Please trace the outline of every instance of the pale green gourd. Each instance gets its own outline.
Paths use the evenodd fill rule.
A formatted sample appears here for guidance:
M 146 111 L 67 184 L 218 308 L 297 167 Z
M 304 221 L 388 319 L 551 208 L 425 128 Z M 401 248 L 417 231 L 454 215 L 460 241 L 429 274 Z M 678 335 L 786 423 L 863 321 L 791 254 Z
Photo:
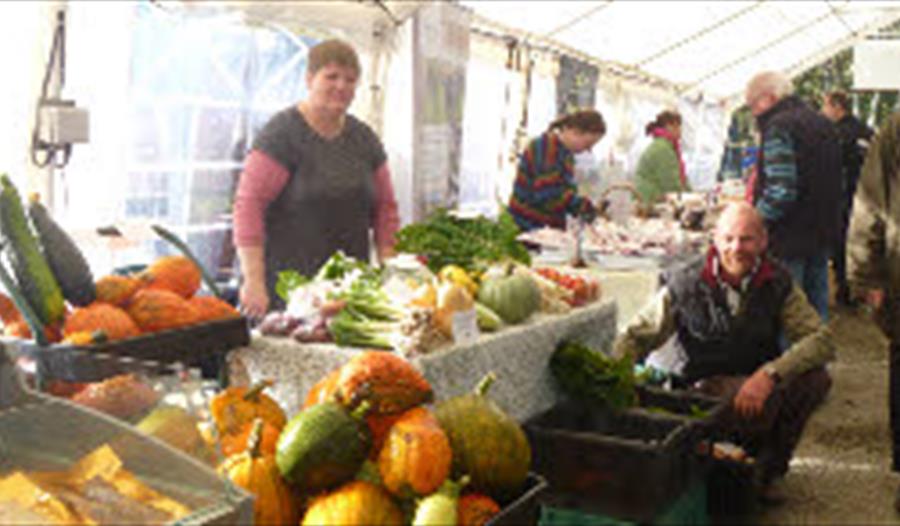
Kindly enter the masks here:
M 420 500 L 417 506 L 412 522 L 412 526 L 455 526 L 458 522 L 458 501 L 461 490 L 469 482 L 469 478 L 466 474 L 457 483 L 447 478 L 436 492 Z

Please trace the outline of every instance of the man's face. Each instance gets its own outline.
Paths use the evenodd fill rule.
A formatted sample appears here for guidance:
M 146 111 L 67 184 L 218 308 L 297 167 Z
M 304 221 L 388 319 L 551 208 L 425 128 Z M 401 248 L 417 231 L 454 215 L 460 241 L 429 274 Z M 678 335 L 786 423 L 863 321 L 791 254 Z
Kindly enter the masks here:
M 722 216 L 717 226 L 714 240 L 719 256 L 721 265 L 728 274 L 737 278 L 743 278 L 752 270 L 758 257 L 763 253 L 766 247 L 767 241 L 765 232 L 749 213 L 730 213 Z
M 840 106 L 833 104 L 829 98 L 825 97 L 822 104 L 821 111 L 829 120 L 834 121 L 838 121 L 842 116 L 842 109 Z

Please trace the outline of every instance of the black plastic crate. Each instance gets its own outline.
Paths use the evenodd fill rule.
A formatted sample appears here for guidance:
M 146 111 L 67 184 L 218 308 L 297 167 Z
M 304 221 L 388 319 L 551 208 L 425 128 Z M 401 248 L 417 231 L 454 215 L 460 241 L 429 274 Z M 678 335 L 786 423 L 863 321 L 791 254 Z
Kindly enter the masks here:
M 486 526 L 521 526 L 538 524 L 540 513 L 540 506 L 539 497 L 547 488 L 547 483 L 545 479 L 534 472 L 529 472 L 522 493 L 515 499 L 505 504 L 501 511 L 487 522 Z
M 134 370 L 127 358 L 142 362 L 165 364 L 182 363 L 191 366 L 218 354 L 248 344 L 250 340 L 249 327 L 245 317 L 213 321 L 171 330 L 145 334 L 133 338 L 86 346 L 56 344 L 41 346 L 30 340 L 9 339 L 5 342 L 17 355 L 33 361 L 34 373 L 39 381 L 60 380 L 71 382 L 94 382 Z
M 715 397 L 680 389 L 672 390 L 649 386 L 638 386 L 636 390 L 638 401 L 638 406 L 635 410 L 648 412 L 682 420 L 696 435 L 697 440 L 711 438 L 728 406 L 729 401 L 723 398 Z
M 571 401 L 567 401 L 525 422 L 525 429 L 531 443 L 535 470 L 547 479 L 550 487 L 540 500 L 553 505 L 584 510 L 641 522 L 651 521 L 688 486 L 694 473 L 692 469 L 694 444 L 692 434 L 683 419 L 634 410 L 620 411 L 590 407 Z

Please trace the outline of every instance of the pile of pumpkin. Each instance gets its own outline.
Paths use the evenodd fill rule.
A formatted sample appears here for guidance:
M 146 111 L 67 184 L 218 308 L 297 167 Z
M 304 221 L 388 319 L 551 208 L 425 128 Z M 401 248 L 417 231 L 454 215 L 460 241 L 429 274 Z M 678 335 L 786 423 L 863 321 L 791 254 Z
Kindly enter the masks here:
M 239 312 L 231 305 L 215 296 L 197 295 L 201 281 L 200 271 L 191 260 L 183 256 L 162 256 L 141 272 L 130 275 L 110 275 L 99 278 L 94 285 L 94 300 L 85 305 L 65 310 L 61 321 L 44 327 L 48 341 L 82 345 L 126 339 L 143 334 L 179 328 L 209 321 L 240 317 Z M 20 313 L 8 297 L 0 295 L 0 312 L 5 326 L 4 335 L 30 339 L 32 334 Z
M 266 524 L 348 524 L 375 525 L 400 524 L 484 524 L 501 510 L 500 503 L 509 502 L 523 491 L 531 462 L 531 449 L 521 427 L 485 396 L 494 378 L 489 374 L 473 392 L 428 405 L 434 397 L 430 384 L 410 363 L 392 353 L 369 351 L 357 355 L 317 383 L 308 393 L 303 409 L 288 421 L 276 402 L 257 389 L 231 388 L 210 407 L 223 448 L 231 453 L 220 466 L 220 472 L 255 496 L 255 523 Z

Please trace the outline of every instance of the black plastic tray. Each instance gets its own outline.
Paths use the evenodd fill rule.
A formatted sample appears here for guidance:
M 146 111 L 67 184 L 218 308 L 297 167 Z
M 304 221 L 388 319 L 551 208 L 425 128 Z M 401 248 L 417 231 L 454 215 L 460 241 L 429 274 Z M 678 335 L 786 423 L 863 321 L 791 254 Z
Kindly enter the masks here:
M 157 367 L 178 363 L 193 365 L 206 358 L 228 350 L 248 344 L 250 340 L 249 327 L 245 317 L 214 321 L 172 330 L 147 334 L 124 340 L 86 346 L 79 346 L 56 344 L 43 347 L 30 340 L 9 339 L 4 342 L 19 355 L 32 359 L 35 364 L 35 374 L 41 382 L 54 379 L 72 382 L 92 382 L 141 368 L 152 370 Z
M 529 472 L 522 494 L 517 498 L 507 503 L 498 514 L 493 517 L 487 522 L 485 526 L 507 526 L 534 525 L 538 524 L 540 513 L 540 506 L 539 497 L 547 488 L 547 481 L 537 473 Z
M 525 422 L 525 429 L 532 446 L 534 469 L 548 480 L 549 489 L 540 500 L 550 504 L 642 522 L 651 521 L 687 487 L 694 473 L 692 469 L 694 438 L 683 419 L 639 411 L 617 411 L 601 408 L 591 408 L 573 401 L 567 401 Z

